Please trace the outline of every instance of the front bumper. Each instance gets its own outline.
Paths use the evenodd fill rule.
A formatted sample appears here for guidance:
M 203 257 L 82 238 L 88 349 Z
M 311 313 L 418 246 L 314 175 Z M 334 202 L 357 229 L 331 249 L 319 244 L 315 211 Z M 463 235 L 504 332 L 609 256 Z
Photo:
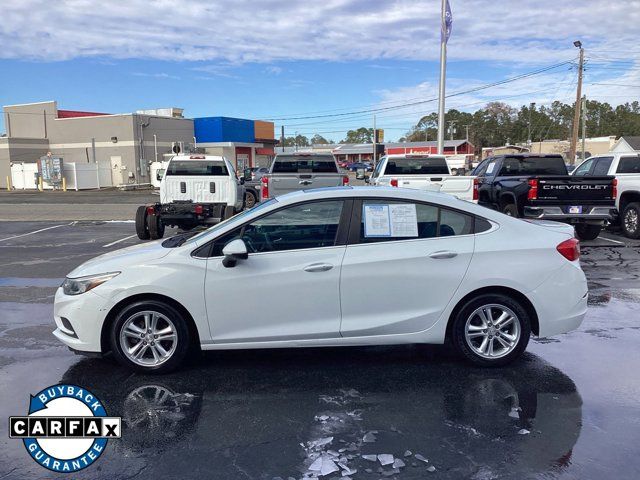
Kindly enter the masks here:
M 54 304 L 54 319 L 57 328 L 53 332 L 54 336 L 71 349 L 80 352 L 86 352 L 101 353 L 101 332 L 104 321 L 108 312 L 106 300 L 98 295 L 91 291 L 78 295 L 65 295 L 60 287 L 56 292 Z
M 568 332 L 576 329 L 580 326 L 587 310 L 588 290 L 586 278 L 583 271 L 575 264 L 569 262 L 534 290 L 526 295 L 533 304 L 538 316 L 539 330 L 538 336 L 542 338 Z
M 568 207 L 564 208 L 557 206 L 525 206 L 523 212 L 525 218 L 534 219 L 542 219 L 558 221 L 569 223 L 602 223 L 606 221 L 611 221 L 613 217 L 614 209 L 608 206 L 602 207 L 581 207 L 587 213 L 568 213 Z

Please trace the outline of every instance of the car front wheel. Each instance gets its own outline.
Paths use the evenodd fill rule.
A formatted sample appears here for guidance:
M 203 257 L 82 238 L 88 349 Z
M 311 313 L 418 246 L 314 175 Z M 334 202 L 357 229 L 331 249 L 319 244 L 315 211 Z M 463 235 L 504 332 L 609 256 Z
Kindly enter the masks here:
M 144 373 L 166 373 L 176 368 L 181 364 L 189 350 L 189 331 L 186 322 L 181 313 L 171 306 L 163 302 L 150 300 L 133 303 L 119 312 L 113 324 L 110 338 L 112 351 L 117 361 L 126 367 Z
M 473 363 L 480 366 L 500 366 L 508 364 L 522 354 L 528 343 L 531 331 L 529 315 L 519 302 L 509 296 L 501 294 L 482 294 L 468 301 L 456 314 L 452 328 L 452 336 L 453 344 L 460 354 Z

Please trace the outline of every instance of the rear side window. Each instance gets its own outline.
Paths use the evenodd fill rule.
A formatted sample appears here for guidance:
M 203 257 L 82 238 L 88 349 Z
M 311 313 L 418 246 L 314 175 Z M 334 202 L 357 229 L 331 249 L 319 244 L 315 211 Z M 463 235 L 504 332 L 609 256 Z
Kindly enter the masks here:
M 385 175 L 449 175 L 449 170 L 445 159 L 441 157 L 431 157 L 427 158 L 389 158 L 385 170 Z
M 562 157 L 558 156 L 556 157 L 505 157 L 500 172 L 500 176 L 517 176 L 540 175 L 567 175 L 568 173 Z
M 165 175 L 196 176 L 228 176 L 228 171 L 224 162 L 216 161 L 177 160 L 173 160 L 169 164 Z
M 610 167 L 614 157 L 601 157 L 597 159 L 597 160 L 595 165 L 593 169 L 593 175 L 596 176 L 607 175 Z
M 618 166 L 617 173 L 627 173 L 640 174 L 640 156 L 628 156 L 626 157 L 621 157 Z
M 362 217 L 360 228 L 360 243 L 369 243 L 415 239 L 425 239 L 445 236 L 464 235 L 474 233 L 474 220 L 472 216 L 456 211 L 431 205 L 406 201 L 370 200 L 363 201 Z M 406 208 L 406 212 L 401 212 L 401 220 L 407 221 L 407 225 L 402 226 L 407 235 L 394 232 L 393 207 L 398 208 Z M 385 232 L 386 225 L 385 214 L 389 217 L 389 230 Z M 387 208 L 378 212 L 373 209 Z M 412 216 L 415 208 L 415 217 Z M 414 225 L 409 225 L 410 221 Z
M 329 156 L 323 157 L 313 156 L 315 157 L 305 156 L 289 156 L 285 157 L 275 158 L 272 171 L 274 173 L 338 173 L 337 167 L 333 157 Z

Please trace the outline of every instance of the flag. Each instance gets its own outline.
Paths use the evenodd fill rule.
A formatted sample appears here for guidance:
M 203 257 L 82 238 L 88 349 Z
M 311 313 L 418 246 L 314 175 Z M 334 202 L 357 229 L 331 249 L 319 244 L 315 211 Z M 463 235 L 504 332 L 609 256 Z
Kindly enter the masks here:
M 441 41 L 446 44 L 448 41 L 451 33 L 452 27 L 452 20 L 453 22 L 452 14 L 449 2 L 449 0 L 446 0 L 445 14 L 444 23 L 442 24 L 441 35 Z

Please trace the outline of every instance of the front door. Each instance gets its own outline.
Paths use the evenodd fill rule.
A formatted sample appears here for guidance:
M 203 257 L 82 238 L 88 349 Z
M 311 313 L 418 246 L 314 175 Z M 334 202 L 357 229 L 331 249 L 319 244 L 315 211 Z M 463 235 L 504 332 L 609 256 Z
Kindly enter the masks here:
M 339 287 L 341 264 L 346 247 L 337 240 L 345 203 L 342 199 L 302 203 L 277 210 L 232 231 L 215 240 L 207 266 L 205 286 L 206 307 L 214 343 L 331 338 L 339 336 L 340 315 Z M 248 259 L 238 261 L 235 267 L 225 268 L 222 264 L 222 248 L 235 238 L 242 238 L 249 252 Z
M 123 179 L 122 160 L 121 156 L 110 156 L 111 174 L 112 186 L 118 186 L 124 183 Z
M 345 337 L 414 333 L 430 328 L 438 319 L 462 281 L 473 254 L 474 242 L 472 217 L 464 213 L 427 204 L 408 201 L 364 200 L 362 207 L 354 206 L 354 221 L 360 225 L 360 243 L 348 245 L 342 266 L 341 289 L 341 303 L 342 313 L 341 334 Z

